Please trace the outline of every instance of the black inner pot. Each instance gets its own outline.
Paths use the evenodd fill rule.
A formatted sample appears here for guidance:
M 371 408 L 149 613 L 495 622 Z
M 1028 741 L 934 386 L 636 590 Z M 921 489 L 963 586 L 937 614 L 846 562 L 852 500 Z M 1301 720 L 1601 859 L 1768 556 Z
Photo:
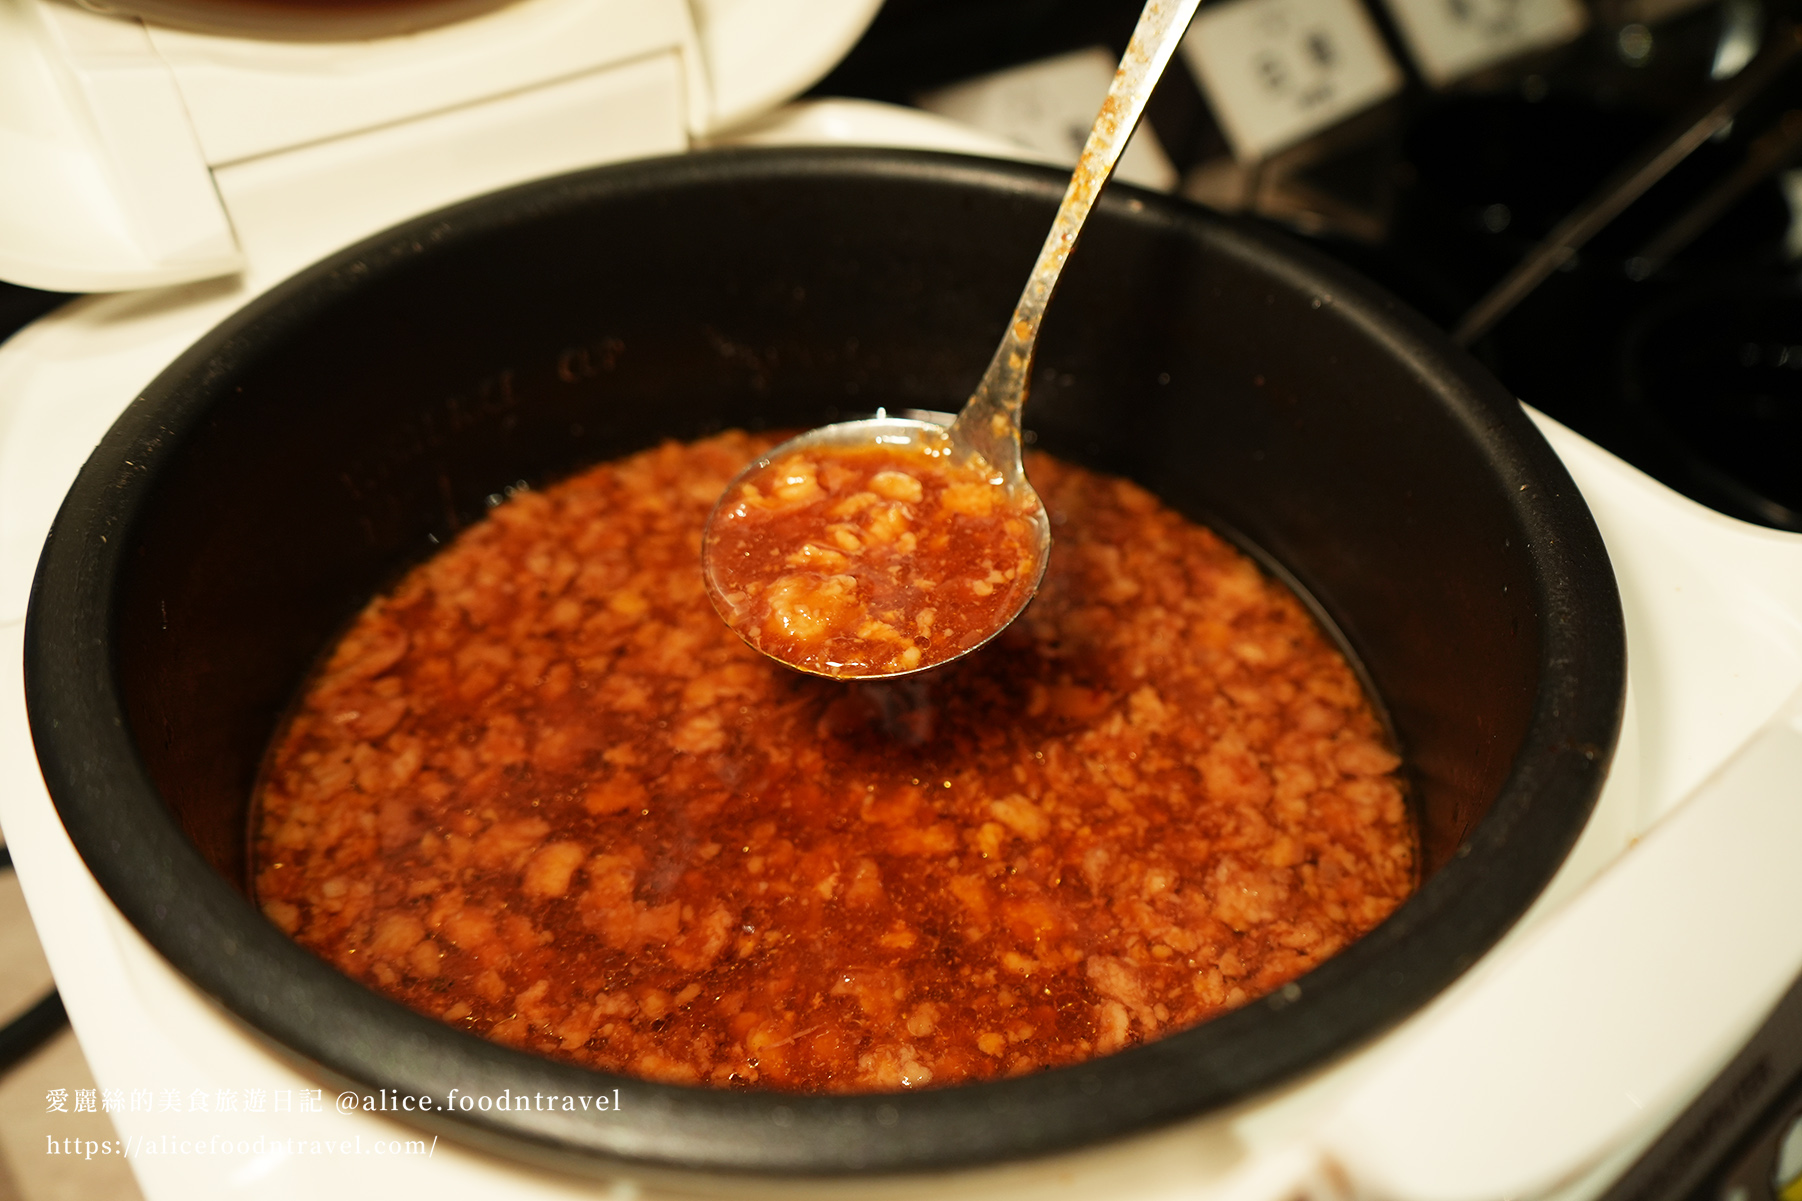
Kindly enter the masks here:
M 725 427 L 804 427 L 879 406 L 949 408 L 969 392 L 992 350 L 1063 188 L 1060 174 L 1033 167 L 906 152 L 790 150 L 709 154 L 618 166 L 525 186 L 415 220 L 307 270 L 225 322 L 158 378 L 103 439 L 65 503 L 41 563 L 27 631 L 28 698 L 35 741 L 57 809 L 100 884 L 156 948 L 234 1014 L 337 1079 L 418 1096 L 621 1093 L 619 1113 L 435 1111 L 415 1120 L 484 1146 L 570 1166 L 811 1175 L 953 1167 L 1063 1150 L 1217 1107 L 1323 1062 L 1411 1013 L 1488 948 L 1538 894 L 1585 822 L 1612 752 L 1624 691 L 1624 641 L 1617 592 L 1598 534 L 1568 475 L 1509 394 L 1435 331 L 1368 285 L 1270 235 L 1169 200 L 1117 187 L 1105 195 L 1048 318 L 1028 419 L 1043 449 L 1139 480 L 1182 511 L 1214 521 L 1285 568 L 1339 629 L 1380 693 L 1409 763 L 1426 846 L 1424 886 L 1380 928 L 1289 988 L 1203 1026 L 1093 1062 L 1008 1081 L 897 1095 L 810 1097 L 661 1086 L 550 1062 L 465 1035 L 369 992 L 286 939 L 245 900 L 247 800 L 263 749 L 318 654 L 367 598 L 519 480 L 540 484 L 591 462 Z

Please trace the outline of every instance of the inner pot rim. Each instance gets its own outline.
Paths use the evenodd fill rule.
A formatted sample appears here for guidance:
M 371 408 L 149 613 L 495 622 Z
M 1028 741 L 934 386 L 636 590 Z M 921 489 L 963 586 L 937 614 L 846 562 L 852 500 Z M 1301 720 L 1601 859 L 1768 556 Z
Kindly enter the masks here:
M 26 627 L 25 676 L 31 728 L 50 793 L 78 851 L 125 917 L 185 975 L 263 1037 L 316 1065 L 330 1082 L 415 1095 L 619 1092 L 623 1106 L 606 1121 L 543 1111 L 434 1112 L 403 1119 L 509 1156 L 592 1173 L 631 1168 L 687 1173 L 812 1176 L 940 1170 L 1046 1155 L 1157 1126 L 1254 1094 L 1342 1053 L 1412 1013 L 1463 971 L 1524 912 L 1573 844 L 1601 787 L 1624 705 L 1625 642 L 1614 578 L 1594 523 L 1563 466 L 1512 396 L 1437 330 L 1343 268 L 1262 230 L 1134 189 L 1109 188 L 1099 210 L 1184 229 L 1219 253 L 1255 262 L 1275 284 L 1322 298 L 1438 393 L 1488 455 L 1532 552 L 1541 626 L 1540 670 L 1531 723 L 1505 785 L 1459 852 L 1378 928 L 1293 984 L 1216 1020 L 1110 1056 L 1017 1079 L 901 1094 L 802 1096 L 668 1086 L 552 1062 L 462 1033 L 375 994 L 288 940 L 205 862 L 160 799 L 133 741 L 115 672 L 116 593 L 139 514 L 152 502 L 159 468 L 230 394 L 230 377 L 268 342 L 392 268 L 508 226 L 629 195 L 738 180 L 914 180 L 1055 202 L 1066 177 L 1053 169 L 920 151 L 778 149 L 708 153 L 604 167 L 478 198 L 392 228 L 308 268 L 227 318 L 156 378 L 104 436 L 64 501 L 40 562 Z

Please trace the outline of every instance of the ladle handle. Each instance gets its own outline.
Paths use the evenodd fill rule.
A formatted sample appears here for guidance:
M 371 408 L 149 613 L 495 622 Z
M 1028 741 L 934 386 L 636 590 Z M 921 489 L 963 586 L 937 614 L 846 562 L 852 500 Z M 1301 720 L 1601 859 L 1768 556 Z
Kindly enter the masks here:
M 981 452 L 1013 481 L 1020 473 L 1019 426 L 1041 321 L 1064 265 L 1088 215 L 1143 114 L 1150 96 L 1202 0 L 1148 0 L 1089 135 L 1050 229 L 1001 342 L 976 389 L 957 419 L 958 437 Z

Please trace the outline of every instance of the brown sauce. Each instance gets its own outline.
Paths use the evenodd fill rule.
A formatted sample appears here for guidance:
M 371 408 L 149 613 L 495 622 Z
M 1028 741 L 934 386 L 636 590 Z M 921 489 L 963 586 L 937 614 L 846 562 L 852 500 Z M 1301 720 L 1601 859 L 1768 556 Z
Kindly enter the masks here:
M 1379 724 L 1348 666 L 1294 597 L 1229 546 L 1134 485 L 1036 456 L 1027 464 L 1058 538 L 1044 585 L 1026 613 L 996 641 L 937 671 L 887 683 L 847 684 L 786 671 L 734 637 L 708 604 L 698 563 L 701 527 L 725 483 L 772 442 L 736 433 L 648 451 L 511 500 L 364 610 L 273 745 L 258 796 L 257 887 L 265 913 L 298 940 L 367 985 L 459 1028 L 558 1059 L 668 1081 L 805 1091 L 893 1090 L 1017 1074 L 1100 1055 L 1198 1023 L 1285 984 L 1377 925 L 1414 887 L 1417 838 Z
M 706 552 L 712 567 L 711 595 L 723 618 L 750 644 L 791 667 L 830 677 L 853 678 L 915 671 L 950 660 L 984 641 L 1014 616 L 1039 580 L 1032 511 L 1019 511 L 982 461 L 953 462 L 946 443 L 817 448 L 784 454 L 730 489 L 714 515 Z

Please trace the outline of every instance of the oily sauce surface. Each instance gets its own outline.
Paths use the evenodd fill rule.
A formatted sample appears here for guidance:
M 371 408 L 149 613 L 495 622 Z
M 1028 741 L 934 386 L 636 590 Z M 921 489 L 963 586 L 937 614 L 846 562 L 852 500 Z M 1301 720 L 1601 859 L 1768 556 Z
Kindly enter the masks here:
M 730 489 L 714 515 L 706 555 L 711 569 L 710 594 L 722 617 L 752 645 L 788 665 L 824 676 L 851 678 L 907 672 L 946 662 L 988 638 L 1016 613 L 1039 579 L 1032 520 L 1037 514 L 1014 505 L 988 465 L 979 459 L 954 462 L 948 437 L 905 445 L 825 446 L 784 454 Z
M 1132 485 L 1037 456 L 1028 468 L 1053 520 L 1057 545 L 1040 595 L 1004 636 L 943 670 L 886 683 L 848 684 L 794 673 L 761 656 L 726 629 L 707 600 L 698 563 L 701 526 L 724 485 L 772 442 L 733 432 L 687 446 L 671 443 L 508 501 L 364 611 L 332 655 L 271 750 L 258 796 L 257 892 L 270 919 L 345 972 L 432 1017 L 546 1056 L 667 1081 L 808 1091 L 892 1090 L 1016 1074 L 1096 1056 L 1197 1023 L 1281 986 L 1378 924 L 1414 887 L 1417 838 L 1376 719 L 1349 669 L 1296 599 L 1223 542 Z

